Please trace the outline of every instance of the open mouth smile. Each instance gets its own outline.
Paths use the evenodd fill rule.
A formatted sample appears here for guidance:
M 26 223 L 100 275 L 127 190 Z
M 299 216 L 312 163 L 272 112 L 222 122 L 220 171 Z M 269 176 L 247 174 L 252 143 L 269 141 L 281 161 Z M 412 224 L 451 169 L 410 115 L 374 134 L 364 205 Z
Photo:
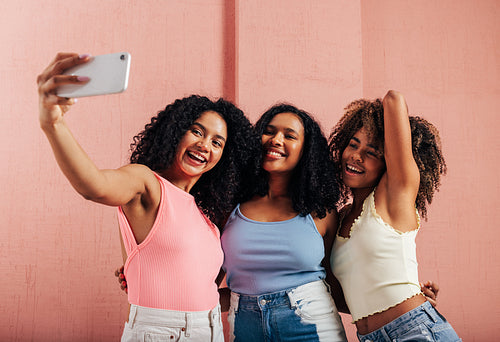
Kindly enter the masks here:
M 188 151 L 187 154 L 191 159 L 199 163 L 206 163 L 207 161 L 207 160 L 204 156 L 197 152 L 193 151 Z
M 363 174 L 364 172 L 364 171 L 354 166 L 350 165 L 347 164 L 345 167 L 346 173 L 353 174 Z
M 265 151 L 265 156 L 272 159 L 278 159 L 286 156 L 285 154 L 275 150 L 273 150 L 269 149 Z
M 264 151 L 264 155 L 273 159 L 277 159 L 279 158 L 286 157 L 286 154 L 277 150 L 273 149 L 267 149 Z

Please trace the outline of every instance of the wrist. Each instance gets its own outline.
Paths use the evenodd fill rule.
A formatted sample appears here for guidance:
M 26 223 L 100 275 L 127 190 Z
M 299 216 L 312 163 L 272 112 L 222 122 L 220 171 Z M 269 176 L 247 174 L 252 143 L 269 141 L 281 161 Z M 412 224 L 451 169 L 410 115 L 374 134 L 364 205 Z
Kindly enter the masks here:
M 63 118 L 62 117 L 56 120 L 46 120 L 40 119 L 40 128 L 47 134 L 48 134 L 55 131 L 61 127 L 65 125 Z

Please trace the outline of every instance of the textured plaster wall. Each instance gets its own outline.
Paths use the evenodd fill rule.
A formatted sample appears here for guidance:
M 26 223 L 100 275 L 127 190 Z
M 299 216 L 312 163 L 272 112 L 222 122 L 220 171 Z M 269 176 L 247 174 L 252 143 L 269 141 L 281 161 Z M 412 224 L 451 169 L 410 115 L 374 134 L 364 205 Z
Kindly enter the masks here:
M 0 176 L 3 192 L 0 213 L 0 297 L 0 341 L 118 341 L 127 311 L 126 296 L 119 290 L 113 271 L 122 263 L 115 210 L 82 200 L 72 189 L 59 170 L 37 121 L 36 77 L 59 50 L 96 54 L 127 50 L 133 55 L 129 89 L 121 95 L 81 99 L 67 118 L 79 142 L 100 167 L 113 168 L 126 163 L 131 139 L 157 111 L 173 100 L 191 93 L 234 99 L 253 120 L 275 102 L 288 101 L 314 114 L 327 134 L 348 102 L 359 97 L 380 97 L 388 88 L 400 89 L 407 97 L 410 110 L 431 120 L 440 129 L 449 170 L 418 237 L 421 279 L 435 279 L 441 286 L 439 308 L 466 341 L 489 341 L 500 334 L 497 283 L 500 277 L 498 244 L 500 237 L 495 228 L 500 216 L 493 201 L 499 195 L 497 117 L 500 95 L 498 2 L 493 0 L 473 1 L 305 1 L 179 0 L 157 1 L 0 1 L 0 53 L 1 152 Z M 343 316 L 350 340 L 356 339 L 348 316 Z

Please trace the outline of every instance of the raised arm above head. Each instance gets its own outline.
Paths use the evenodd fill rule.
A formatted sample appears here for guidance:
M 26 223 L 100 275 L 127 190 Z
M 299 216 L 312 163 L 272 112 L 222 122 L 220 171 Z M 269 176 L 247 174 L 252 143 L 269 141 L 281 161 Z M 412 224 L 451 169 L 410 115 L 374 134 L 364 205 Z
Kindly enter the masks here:
M 390 89 L 383 99 L 384 117 L 384 156 L 386 164 L 389 191 L 398 191 L 404 188 L 405 189 L 411 190 L 412 196 L 416 197 L 419 185 L 419 171 L 412 152 L 412 141 L 410 124 L 408 116 L 408 108 L 405 100 L 402 94 Z

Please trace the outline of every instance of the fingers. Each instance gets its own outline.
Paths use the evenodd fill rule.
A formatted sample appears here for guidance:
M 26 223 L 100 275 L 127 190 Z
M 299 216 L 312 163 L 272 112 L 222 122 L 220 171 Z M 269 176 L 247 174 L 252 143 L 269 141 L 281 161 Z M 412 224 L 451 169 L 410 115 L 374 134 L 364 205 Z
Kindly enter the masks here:
M 59 97 L 55 94 L 47 94 L 45 95 L 41 95 L 40 98 L 40 105 L 43 107 L 48 109 L 55 106 L 59 106 L 61 109 L 63 113 L 67 112 L 71 106 L 77 102 L 77 99 L 69 98 Z
M 89 54 L 80 55 L 73 53 L 58 53 L 54 59 L 37 78 L 37 82 L 39 89 L 39 94 L 46 96 L 50 94 L 55 94 L 57 87 L 63 84 L 82 84 L 88 82 L 89 78 L 76 76 L 62 75 L 64 71 L 74 66 L 88 62 L 91 58 Z
M 124 266 L 121 266 L 121 267 L 115 270 L 115 276 L 118 277 L 118 280 L 120 283 L 121 279 L 124 279 Z
M 128 292 L 127 282 L 124 280 L 120 282 L 120 286 L 121 290 L 125 291 L 127 294 Z
M 437 307 L 437 301 L 429 298 L 428 297 L 426 298 L 429 303 L 434 307 Z
M 426 298 L 435 308 L 437 305 L 437 295 L 439 291 L 439 286 L 431 281 L 426 281 L 428 282 L 422 283 L 420 284 L 422 292 L 423 292 L 426 297 Z
M 44 96 L 47 97 L 51 95 L 56 95 L 56 91 L 59 86 L 66 84 L 83 84 L 87 83 L 90 79 L 84 76 L 68 75 L 54 75 L 46 81 L 39 83 L 38 91 L 40 96 Z
M 439 285 L 437 283 L 430 281 L 429 281 L 425 283 L 429 285 L 425 285 L 433 290 L 432 291 L 435 293 L 436 298 L 439 291 Z
M 127 283 L 123 271 L 124 273 L 124 266 L 121 266 L 119 269 L 115 270 L 115 275 L 118 279 L 118 281 L 120 284 L 120 288 L 127 293 L 128 293 Z
M 438 283 L 436 283 L 432 281 L 426 281 L 425 283 L 421 284 L 422 289 L 424 287 L 428 289 L 433 292 L 434 296 L 437 297 L 439 291 L 439 287 Z
M 38 84 L 45 82 L 54 75 L 63 73 L 67 69 L 80 63 L 78 62 L 84 63 L 88 61 L 88 55 L 79 55 L 75 53 L 58 53 L 56 56 L 40 75 L 38 76 L 37 81 Z
M 424 294 L 424 295 L 430 299 L 434 300 L 436 299 L 436 295 L 435 294 L 430 288 L 423 286 L 425 287 L 421 287 L 421 289 Z

